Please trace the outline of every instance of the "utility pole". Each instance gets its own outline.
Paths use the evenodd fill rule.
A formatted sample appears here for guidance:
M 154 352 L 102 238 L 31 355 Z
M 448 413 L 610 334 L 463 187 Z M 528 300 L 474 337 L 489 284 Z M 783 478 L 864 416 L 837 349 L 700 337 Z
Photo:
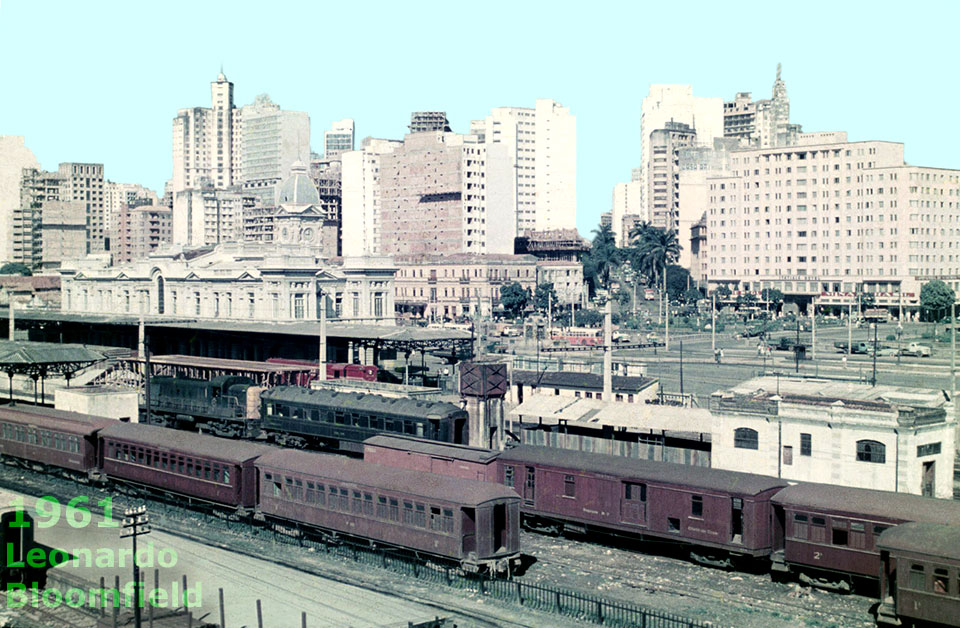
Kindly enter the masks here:
M 319 345 L 318 356 L 318 381 L 326 381 L 327 338 L 326 327 L 326 300 L 325 295 L 321 292 L 320 298 L 318 303 L 320 319 Z
M 142 597 L 139 568 L 137 556 L 137 537 L 145 535 L 150 533 L 149 519 L 146 513 L 147 509 L 144 504 L 136 508 L 125 509 L 120 538 L 132 537 L 133 563 L 134 609 L 135 628 L 142 628 L 141 617 L 141 607 Z
M 612 302 L 608 299 L 604 306 L 604 346 L 603 369 L 603 389 L 604 401 L 608 402 L 612 401 Z
M 712 351 L 716 351 L 716 295 L 715 291 L 711 293 L 712 306 L 711 311 L 711 335 Z
M 670 318 L 669 303 L 669 296 L 667 290 L 666 262 L 664 264 L 663 272 L 664 270 L 664 301 L 665 309 L 664 307 L 665 319 L 665 351 L 669 351 L 669 322 Z
M 852 299 L 848 307 L 848 335 L 847 354 L 848 356 L 852 355 Z
M 680 389 L 681 397 L 683 396 L 684 390 L 683 367 L 683 343 L 681 338 L 679 342 L 680 355 L 679 364 Z
M 552 293 L 548 292 L 548 297 L 547 320 L 547 336 L 550 337 L 552 336 Z
M 799 310 L 796 322 L 796 342 L 794 347 L 796 370 L 796 372 L 799 373 L 799 357 L 800 335 L 800 329 Z
M 816 306 L 816 297 L 814 297 L 812 303 L 812 314 L 811 318 L 812 322 L 812 338 L 811 343 L 812 355 L 812 359 L 816 362 L 816 317 L 817 313 Z
M 8 311 L 9 313 L 9 335 L 8 339 L 12 342 L 15 341 L 15 305 L 12 297 L 9 301 Z
M 956 413 L 956 402 L 952 400 L 956 397 L 956 330 L 957 326 L 956 317 L 956 305 L 955 302 L 951 304 L 951 400 L 954 404 L 955 411 Z
M 152 372 L 150 358 L 151 352 L 149 338 L 145 333 L 143 342 L 144 362 L 143 368 L 144 378 L 145 410 L 145 420 L 147 424 L 152 424 L 151 399 L 151 390 L 150 383 Z
M 877 379 L 876 376 L 877 350 L 877 336 L 879 323 L 872 323 L 874 332 L 873 347 L 872 374 L 871 382 L 872 382 L 871 386 L 876 386 Z

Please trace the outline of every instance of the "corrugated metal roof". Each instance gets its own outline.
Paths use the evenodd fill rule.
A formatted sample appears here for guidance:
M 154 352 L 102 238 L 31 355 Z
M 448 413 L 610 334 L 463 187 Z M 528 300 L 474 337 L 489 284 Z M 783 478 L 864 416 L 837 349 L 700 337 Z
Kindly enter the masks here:
M 5 406 L 0 409 L 0 421 L 8 421 L 8 422 L 47 428 L 78 435 L 87 435 L 105 427 L 116 424 L 116 420 L 108 418 L 47 408 L 20 406 Z
M 574 469 L 611 475 L 624 480 L 633 480 L 681 485 L 697 489 L 721 491 L 727 493 L 745 495 L 754 495 L 770 489 L 788 486 L 786 481 L 772 477 L 663 462 L 650 461 L 627 457 L 545 447 L 528 446 L 524 445 L 507 449 L 501 454 L 501 462 L 528 463 L 563 469 Z
M 406 436 L 382 435 L 377 435 L 364 440 L 364 445 L 414 452 L 433 456 L 450 458 L 478 463 L 486 464 L 496 459 L 499 455 L 499 451 L 489 450 L 462 445 L 438 442 Z
M 503 485 L 449 477 L 436 474 L 399 469 L 334 455 L 294 450 L 276 450 L 260 457 L 256 464 L 261 468 L 298 473 L 329 481 L 358 486 L 383 489 L 422 498 L 426 500 L 436 500 L 468 506 L 475 506 L 493 500 L 503 499 L 518 500 L 518 496 L 514 491 Z
M 149 425 L 128 423 L 117 423 L 106 428 L 101 432 L 102 436 L 115 438 L 128 443 L 133 443 L 145 446 L 153 446 L 176 453 L 207 458 L 213 458 L 236 463 L 241 463 L 269 452 L 277 451 L 277 448 L 261 444 L 227 439 L 178 430 Z
M 550 425 L 558 424 L 561 419 L 571 425 L 598 426 L 608 425 L 643 432 L 666 430 L 676 432 L 701 433 L 712 433 L 712 416 L 708 409 L 679 407 L 640 403 L 609 402 L 555 395 L 533 395 L 509 413 L 521 417 L 526 422 L 538 422 L 541 418 L 543 424 Z
M 373 394 L 310 389 L 296 386 L 281 386 L 265 391 L 262 395 L 262 399 L 275 401 L 332 406 L 346 410 L 354 410 L 377 413 L 381 412 L 420 418 L 444 418 L 466 412 L 453 403 L 420 400 L 411 398 L 389 397 Z
M 104 355 L 83 345 L 37 342 L 8 342 L 0 343 L 0 365 L 25 365 L 63 363 L 96 362 L 106 359 Z
M 598 374 L 562 371 L 546 371 L 542 373 L 524 370 L 514 370 L 512 376 L 513 383 L 542 387 L 550 387 L 586 390 L 603 390 L 603 376 Z M 657 380 L 651 378 L 631 376 L 612 376 L 612 388 L 614 392 L 625 393 L 629 394 L 638 392 L 654 384 Z
M 960 526 L 929 523 L 909 522 L 885 530 L 880 536 L 877 547 L 882 550 L 919 553 L 936 558 L 960 561 Z
M 838 512 L 856 514 L 869 517 L 885 517 L 895 520 L 924 522 L 929 523 L 960 522 L 960 502 L 938 499 L 903 493 L 812 483 L 803 483 L 788 487 L 775 496 L 774 503 L 798 507 L 802 509 Z

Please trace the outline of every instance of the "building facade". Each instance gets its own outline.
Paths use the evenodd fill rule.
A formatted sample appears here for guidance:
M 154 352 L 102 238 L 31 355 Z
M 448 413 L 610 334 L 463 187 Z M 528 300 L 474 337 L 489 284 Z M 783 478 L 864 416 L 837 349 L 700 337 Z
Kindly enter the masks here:
M 729 170 L 725 174 L 707 177 L 708 277 L 713 288 L 723 283 L 735 291 L 761 292 L 764 288 L 778 288 L 791 300 L 809 301 L 815 297 L 820 306 L 839 308 L 857 303 L 860 293 L 873 293 L 878 306 L 915 313 L 922 283 L 940 278 L 956 290 L 960 287 L 960 252 L 958 246 L 960 207 L 960 171 L 905 165 L 902 143 L 870 141 L 833 144 L 800 144 L 790 147 L 743 150 L 731 153 Z
M 158 205 L 129 205 L 124 202 L 115 217 L 111 238 L 114 263 L 124 264 L 145 258 L 158 249 L 172 243 L 172 212 L 169 208 Z
M 643 181 L 633 181 L 625 183 L 619 183 L 614 186 L 611 208 L 610 226 L 614 233 L 615 242 L 618 247 L 624 247 L 629 245 L 629 230 L 624 228 L 624 223 L 627 216 L 637 216 L 644 219 L 642 204 L 643 192 Z
M 413 112 L 411 115 L 411 121 L 408 127 L 410 133 L 437 132 L 453 132 L 445 113 L 441 111 L 423 111 L 421 112 Z
M 240 185 L 220 190 L 209 185 L 198 188 L 193 188 L 176 192 L 174 199 L 174 208 L 172 212 L 172 243 L 190 247 L 208 246 L 228 242 L 238 242 L 244 239 L 244 226 L 258 205 L 258 198 L 244 193 Z
M 241 107 L 240 144 L 241 166 L 239 176 L 245 195 L 257 197 L 262 206 L 269 206 L 273 199 L 275 187 L 290 170 L 295 162 L 309 163 L 310 123 L 308 113 L 283 110 L 265 94 L 258 95 L 253 104 Z
M 108 314 L 145 314 L 154 317 L 286 322 L 318 320 L 323 306 L 329 319 L 368 324 L 394 325 L 394 275 L 397 269 L 385 258 L 348 258 L 332 264 L 304 252 L 302 247 L 229 243 L 197 255 L 172 247 L 130 264 L 114 267 L 91 263 L 81 263 L 62 268 L 62 308 L 64 312 Z
M 160 199 L 155 192 L 139 184 L 118 183 L 106 181 L 104 185 L 104 222 L 106 231 L 112 234 L 115 229 L 115 219 L 124 204 L 129 206 L 148 205 L 160 205 Z M 112 244 L 110 249 L 114 250 Z
M 714 393 L 709 403 L 713 415 L 712 464 L 717 468 L 763 474 L 793 480 L 919 494 L 942 498 L 952 498 L 956 424 L 952 402 L 947 402 L 940 391 L 889 387 L 836 382 L 765 377 L 749 381 L 730 391 Z
M 341 226 L 342 230 L 342 251 L 345 256 L 380 255 L 381 251 L 381 235 L 380 216 L 381 196 L 380 192 L 381 162 L 383 155 L 390 153 L 403 145 L 400 141 L 370 138 L 364 140 L 362 149 L 341 154 L 342 176 L 341 192 L 342 198 Z
M 776 78 L 773 86 L 771 99 L 754 101 L 750 92 L 738 92 L 733 101 L 724 102 L 724 136 L 737 139 L 742 145 L 761 148 L 795 145 L 802 130 L 800 125 L 790 123 L 790 105 L 785 84 L 781 77 L 781 67 L 778 63 Z
M 500 144 L 505 150 L 510 169 L 508 173 L 514 180 L 503 200 L 512 204 L 516 218 L 517 235 L 529 230 L 576 228 L 576 118 L 569 109 L 550 99 L 538 99 L 534 108 L 506 107 L 495 108 L 484 120 L 471 121 L 471 133 L 488 146 Z
M 20 189 L 24 169 L 39 170 L 40 165 L 32 151 L 26 147 L 24 137 L 20 136 L 0 136 L 0 235 L 0 261 L 14 261 L 14 227 L 13 223 L 15 210 L 22 208 Z
M 648 205 L 648 220 L 655 227 L 666 230 L 677 230 L 679 226 L 680 212 L 680 190 L 679 181 L 680 173 L 679 156 L 682 149 L 697 144 L 697 133 L 693 127 L 684 123 L 666 122 L 664 128 L 652 130 L 649 139 L 649 152 L 647 178 L 643 183 Z
M 355 124 L 353 119 L 346 118 L 333 123 L 330 129 L 324 132 L 324 159 L 333 159 L 345 152 L 353 151 L 355 140 Z

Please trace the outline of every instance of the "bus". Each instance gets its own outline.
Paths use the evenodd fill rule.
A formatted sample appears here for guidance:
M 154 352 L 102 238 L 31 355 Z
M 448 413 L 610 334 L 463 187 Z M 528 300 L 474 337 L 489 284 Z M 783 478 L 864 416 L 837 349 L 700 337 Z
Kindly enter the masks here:
M 557 343 L 565 343 L 574 346 L 598 346 L 602 345 L 602 330 L 593 328 L 575 327 L 561 328 L 563 329 L 553 328 L 551 334 L 551 340 Z

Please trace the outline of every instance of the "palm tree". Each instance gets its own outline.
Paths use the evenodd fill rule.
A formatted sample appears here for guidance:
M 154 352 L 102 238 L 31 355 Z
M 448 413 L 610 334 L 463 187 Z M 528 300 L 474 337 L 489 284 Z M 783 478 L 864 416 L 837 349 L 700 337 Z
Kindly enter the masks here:
M 618 263 L 619 259 L 614 234 L 610 225 L 603 224 L 598 228 L 593 230 L 594 237 L 589 255 L 594 265 L 599 284 L 605 289 L 609 286 L 611 272 Z
M 628 235 L 628 240 L 631 245 L 631 257 L 638 272 L 645 276 L 649 285 L 654 286 L 656 285 L 659 272 L 659 267 L 650 267 L 649 262 L 641 252 L 641 243 L 647 239 L 652 231 L 656 229 L 650 222 L 644 221 L 634 225 L 631 229 Z
M 666 230 L 661 228 L 649 227 L 642 232 L 642 238 L 638 244 L 641 258 L 645 267 L 654 270 L 662 270 L 663 291 L 666 314 L 665 348 L 669 351 L 669 301 L 667 291 L 667 283 L 666 270 L 668 265 L 676 262 L 679 257 L 682 247 L 678 240 L 676 230 Z

